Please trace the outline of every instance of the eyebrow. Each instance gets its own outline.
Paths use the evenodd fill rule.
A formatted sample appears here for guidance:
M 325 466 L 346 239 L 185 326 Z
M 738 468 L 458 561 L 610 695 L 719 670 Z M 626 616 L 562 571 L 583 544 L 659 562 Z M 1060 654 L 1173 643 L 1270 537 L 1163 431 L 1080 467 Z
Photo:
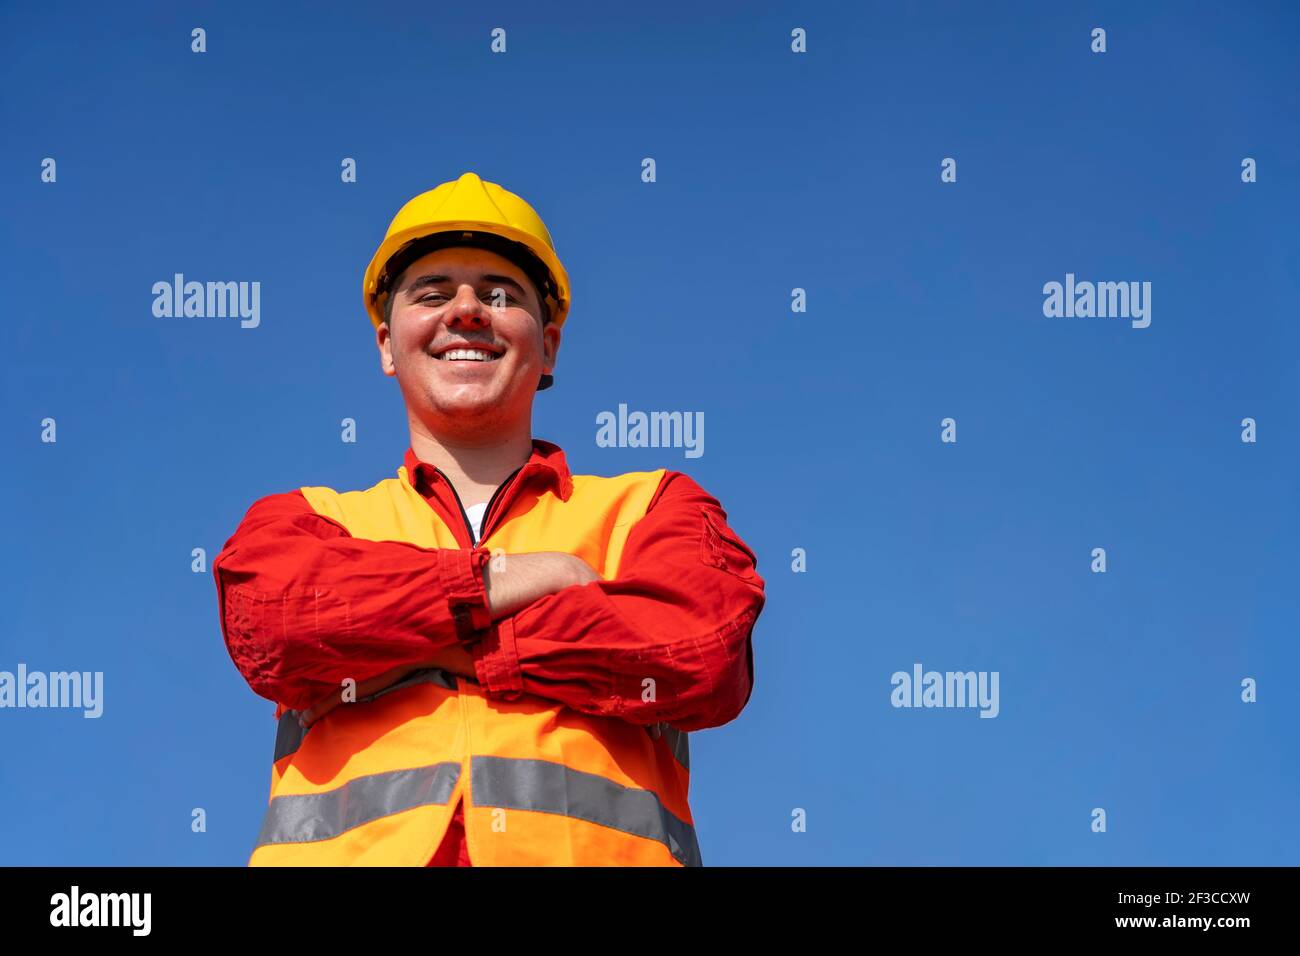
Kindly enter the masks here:
M 438 274 L 427 274 L 411 281 L 402 294 L 408 296 L 413 296 L 426 287 L 443 284 L 451 281 L 449 276 Z M 492 274 L 485 274 L 480 277 L 480 282 L 490 282 L 500 285 L 507 285 L 512 287 L 522 296 L 527 294 L 519 283 L 508 276 Z

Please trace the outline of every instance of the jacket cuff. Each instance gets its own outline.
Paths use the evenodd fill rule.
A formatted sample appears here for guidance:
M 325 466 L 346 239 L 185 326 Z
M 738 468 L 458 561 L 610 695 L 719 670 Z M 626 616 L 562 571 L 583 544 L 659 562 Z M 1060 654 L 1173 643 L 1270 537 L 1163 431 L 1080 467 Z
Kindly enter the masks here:
M 513 615 L 499 620 L 472 652 L 476 674 L 484 691 L 490 695 L 502 697 L 507 700 L 514 700 L 521 695 L 523 687 L 515 640 Z
M 492 622 L 483 575 L 483 569 L 490 557 L 490 552 L 483 548 L 470 550 L 439 549 L 439 575 L 451 614 L 456 625 L 458 639 L 462 645 L 468 645 L 478 640 L 485 629 L 490 628 Z

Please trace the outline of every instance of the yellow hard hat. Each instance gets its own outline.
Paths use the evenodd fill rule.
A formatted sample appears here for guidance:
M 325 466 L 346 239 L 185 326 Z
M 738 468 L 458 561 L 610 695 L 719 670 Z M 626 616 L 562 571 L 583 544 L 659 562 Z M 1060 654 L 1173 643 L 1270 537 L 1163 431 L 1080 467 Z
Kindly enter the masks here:
M 457 180 L 446 182 L 411 199 L 399 210 L 365 272 L 363 290 L 365 306 L 376 329 L 383 321 L 384 307 L 393 277 L 386 274 L 386 266 L 396 253 L 412 241 L 441 233 L 483 233 L 521 244 L 539 260 L 549 274 L 549 287 L 538 290 L 549 303 L 552 320 L 558 328 L 566 320 L 570 302 L 570 289 L 567 273 L 557 256 L 548 230 L 536 212 L 526 201 L 497 184 L 484 181 L 474 172 L 465 172 Z

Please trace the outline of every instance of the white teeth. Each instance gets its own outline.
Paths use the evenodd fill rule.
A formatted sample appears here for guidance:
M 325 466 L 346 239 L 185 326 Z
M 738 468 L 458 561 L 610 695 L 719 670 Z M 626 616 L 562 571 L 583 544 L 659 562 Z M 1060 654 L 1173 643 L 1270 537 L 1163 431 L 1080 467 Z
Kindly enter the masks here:
M 441 359 L 448 360 L 491 361 L 497 359 L 497 355 L 486 350 L 472 349 L 452 349 L 437 356 Z

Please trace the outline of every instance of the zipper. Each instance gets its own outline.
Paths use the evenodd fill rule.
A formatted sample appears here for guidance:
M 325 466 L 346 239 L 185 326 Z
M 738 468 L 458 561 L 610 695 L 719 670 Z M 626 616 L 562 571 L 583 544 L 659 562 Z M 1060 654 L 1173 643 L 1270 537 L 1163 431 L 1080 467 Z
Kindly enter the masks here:
M 493 506 L 520 473 L 525 465 L 517 469 L 498 487 L 489 500 L 485 510 L 481 525 L 482 532 L 479 537 L 480 542 L 487 539 L 492 529 L 490 523 L 493 513 Z
M 524 465 L 517 469 L 495 490 L 486 507 L 481 524 L 481 532 L 478 536 L 478 542 L 485 541 L 490 532 L 489 521 L 492 515 L 492 509 L 497 500 L 522 470 Z M 475 546 L 475 536 L 473 528 L 463 504 L 453 484 L 444 472 L 435 467 L 434 471 L 440 476 L 451 490 L 459 508 L 467 535 L 471 543 L 471 547 Z
M 460 498 L 454 486 L 446 475 L 439 469 L 435 467 L 434 470 L 444 481 L 451 490 L 456 501 L 462 517 L 463 524 L 472 547 L 474 542 L 474 533 L 466 511 Z

